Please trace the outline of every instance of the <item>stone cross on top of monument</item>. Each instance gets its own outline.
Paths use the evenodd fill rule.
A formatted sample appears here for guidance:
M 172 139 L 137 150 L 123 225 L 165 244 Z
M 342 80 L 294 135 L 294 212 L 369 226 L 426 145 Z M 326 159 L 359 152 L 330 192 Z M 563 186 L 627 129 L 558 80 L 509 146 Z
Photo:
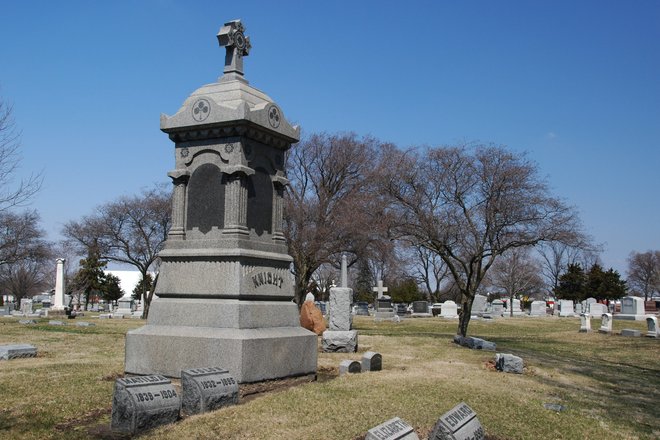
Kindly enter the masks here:
M 382 297 L 384 293 L 388 292 L 388 288 L 383 286 L 383 281 L 379 279 L 377 282 L 377 286 L 372 288 L 372 291 L 377 293 L 377 298 L 381 298 Z
M 224 73 L 227 74 L 234 73 L 243 76 L 243 57 L 248 55 L 251 46 L 249 37 L 244 35 L 245 29 L 240 20 L 233 20 L 224 24 L 217 35 L 220 46 L 224 46 L 226 50 Z

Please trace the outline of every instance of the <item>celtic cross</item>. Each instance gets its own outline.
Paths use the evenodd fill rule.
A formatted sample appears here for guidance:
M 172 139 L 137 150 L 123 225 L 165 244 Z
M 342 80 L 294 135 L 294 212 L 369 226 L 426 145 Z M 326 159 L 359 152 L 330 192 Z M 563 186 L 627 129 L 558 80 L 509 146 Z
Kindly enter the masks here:
M 245 29 L 240 20 L 234 20 L 224 24 L 217 35 L 220 46 L 224 46 L 226 50 L 224 73 L 235 73 L 241 76 L 243 75 L 243 57 L 248 55 L 251 46 L 249 37 L 244 35 Z

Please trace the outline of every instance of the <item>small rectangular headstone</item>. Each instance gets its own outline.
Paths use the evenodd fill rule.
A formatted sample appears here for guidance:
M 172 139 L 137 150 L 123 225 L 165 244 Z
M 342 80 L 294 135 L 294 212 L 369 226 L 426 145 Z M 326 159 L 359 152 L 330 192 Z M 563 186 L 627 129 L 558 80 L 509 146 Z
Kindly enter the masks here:
M 117 379 L 114 388 L 111 421 L 111 427 L 113 431 L 134 434 L 165 424 L 175 422 L 179 417 L 181 402 L 180 398 L 169 379 L 161 375 L 141 376 Z
M 228 371 L 220 368 L 212 367 L 206 368 L 199 368 L 184 370 L 181 373 L 182 395 L 182 411 L 188 415 L 204 413 L 229 405 L 238 404 L 239 400 L 239 387 L 237 381 L 232 377 Z
M 412 427 L 407 423 L 398 417 L 395 417 L 369 430 L 364 440 L 419 440 L 419 438 Z
M 375 352 L 369 351 L 364 353 L 361 362 L 361 367 L 362 371 L 382 371 L 382 358 L 381 354 Z
M 631 329 L 622 329 L 621 332 L 621 336 L 638 337 L 642 334 L 641 333 L 639 330 Z
M 0 345 L 0 360 L 10 360 L 20 358 L 37 357 L 37 350 L 34 346 L 27 344 L 13 344 L 11 345 Z
M 485 438 L 485 432 L 475 413 L 466 403 L 462 402 L 440 417 L 428 439 L 431 440 L 480 440 Z
M 339 371 L 339 376 L 343 375 L 347 373 L 361 373 L 362 369 L 360 362 L 352 360 L 344 360 L 340 362 Z

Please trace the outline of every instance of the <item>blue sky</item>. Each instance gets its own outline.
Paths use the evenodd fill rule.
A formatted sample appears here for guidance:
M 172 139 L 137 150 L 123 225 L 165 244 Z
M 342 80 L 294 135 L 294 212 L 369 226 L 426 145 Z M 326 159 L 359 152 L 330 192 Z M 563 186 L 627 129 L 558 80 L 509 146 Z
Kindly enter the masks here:
M 165 174 L 174 166 L 173 145 L 159 129 L 159 114 L 174 114 L 188 95 L 202 85 L 215 81 L 222 71 L 224 56 L 215 36 L 223 22 L 241 17 L 252 40 L 252 51 L 245 61 L 246 79 L 277 101 L 289 120 L 301 125 L 305 132 L 350 130 L 404 146 L 452 144 L 464 140 L 498 143 L 526 153 L 535 160 L 555 193 L 578 208 L 588 232 L 606 246 L 602 262 L 624 273 L 628 252 L 660 248 L 660 1 L 361 1 L 316 2 L 312 1 L 164 1 L 25 1 L 3 3 L 0 31 L 0 96 L 14 105 L 15 124 L 22 130 L 23 158 L 21 173 L 43 170 L 46 184 L 31 206 L 39 211 L 51 238 L 56 239 L 64 223 L 93 212 L 95 206 L 168 179 Z

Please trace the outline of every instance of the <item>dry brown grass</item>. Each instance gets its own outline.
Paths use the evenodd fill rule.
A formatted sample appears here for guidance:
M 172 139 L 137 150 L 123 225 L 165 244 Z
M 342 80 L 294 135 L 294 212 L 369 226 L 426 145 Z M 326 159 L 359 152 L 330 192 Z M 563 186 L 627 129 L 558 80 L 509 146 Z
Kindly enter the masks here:
M 375 323 L 367 317 L 356 317 L 355 324 L 359 332 L 360 352 L 355 354 L 319 354 L 319 371 L 333 378 L 266 393 L 239 405 L 186 419 L 143 436 L 150 439 L 355 439 L 385 420 L 399 415 L 425 435 L 440 415 L 463 400 L 475 409 L 489 436 L 500 439 L 648 439 L 660 437 L 657 409 L 660 398 L 660 340 L 578 333 L 579 319 L 518 318 L 487 322 L 471 322 L 471 334 L 497 342 L 499 351 L 523 356 L 527 365 L 523 375 L 500 374 L 491 368 L 492 352 L 472 351 L 450 343 L 458 323 L 436 319 L 408 319 L 401 323 Z M 96 321 L 96 328 L 34 326 L 26 327 L 6 319 L 0 322 L 0 343 L 30 343 L 38 346 L 40 357 L 0 363 L 0 438 L 107 438 L 113 381 L 123 368 L 123 334 L 143 323 L 136 321 Z M 367 349 L 382 353 L 384 371 L 337 377 L 337 366 L 342 359 L 359 359 Z M 645 329 L 645 323 L 614 321 L 616 333 L 622 328 Z M 542 408 L 545 401 L 565 405 L 568 409 L 560 414 Z

